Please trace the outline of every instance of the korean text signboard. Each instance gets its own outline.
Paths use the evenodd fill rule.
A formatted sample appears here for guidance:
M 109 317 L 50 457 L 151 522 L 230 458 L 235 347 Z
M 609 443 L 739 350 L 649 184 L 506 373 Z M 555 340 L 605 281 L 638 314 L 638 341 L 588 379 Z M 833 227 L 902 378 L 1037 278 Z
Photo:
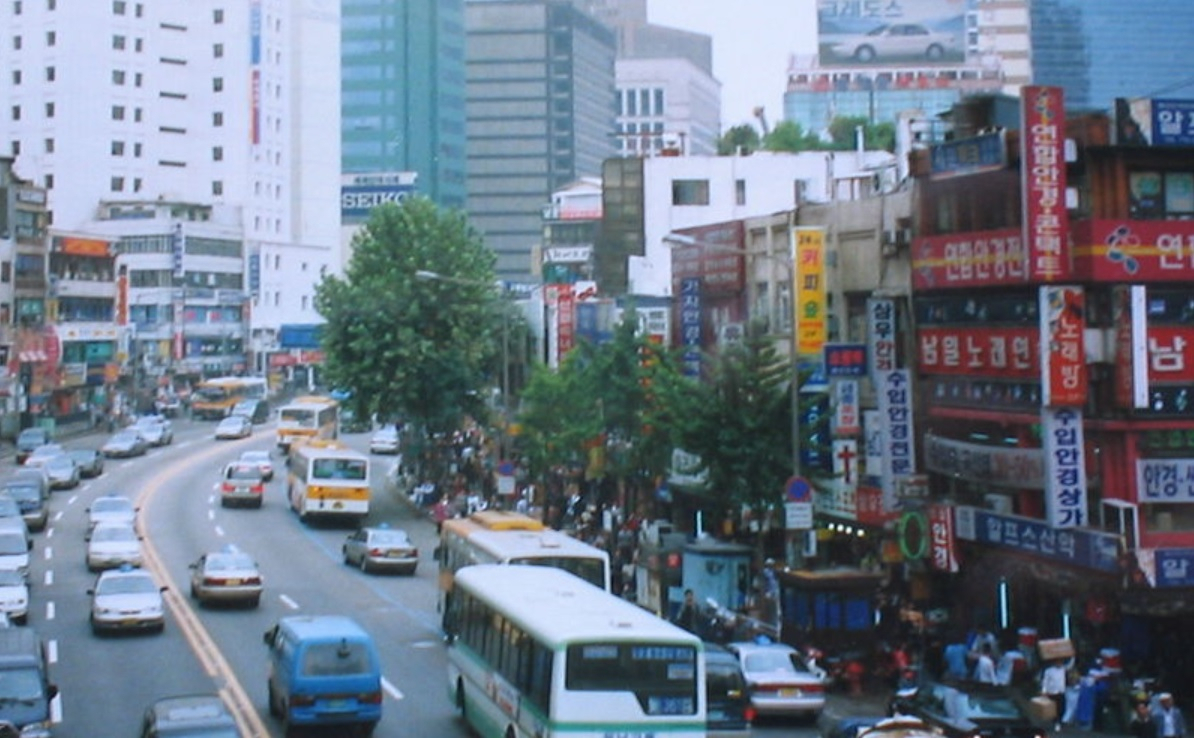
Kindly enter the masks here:
M 1109 572 L 1117 572 L 1119 568 L 1119 535 L 1087 530 L 1056 530 L 1041 520 L 1010 515 L 1002 515 L 978 508 L 960 506 L 955 508 L 955 534 L 958 539 L 974 541 L 1000 547 L 1075 566 Z
M 933 504 L 928 506 L 929 536 L 930 554 L 929 558 L 933 569 L 945 572 L 954 573 L 960 570 L 956 553 L 956 545 L 953 518 L 953 506 Z
M 1146 289 L 1144 285 L 1118 285 L 1112 288 L 1112 316 L 1115 346 L 1114 384 L 1116 404 L 1122 408 L 1146 408 L 1148 404 L 1148 358 L 1147 347 Z
M 797 353 L 801 356 L 811 356 L 820 358 L 827 338 L 827 298 L 825 264 L 824 231 L 819 228 L 798 228 L 794 230 L 797 280 L 794 323 L 797 334 Z
M 837 436 L 858 436 L 861 432 L 861 412 L 859 398 L 859 384 L 857 380 L 847 379 L 837 379 L 831 384 L 833 395 L 833 433 Z
M 891 511 L 898 509 L 899 504 L 896 498 L 896 479 L 915 473 L 915 439 L 913 426 L 912 387 L 910 372 L 906 369 L 896 369 L 883 374 L 877 387 L 880 422 L 884 435 L 882 454 L 883 460 L 881 480 L 884 497 L 884 510 Z
M 1042 408 L 1042 441 L 1045 454 L 1046 476 L 1046 513 L 1049 523 L 1055 528 L 1083 527 L 1087 525 L 1086 515 L 1087 505 L 1083 421 L 1080 409 L 1061 408 Z
M 1084 279 L 1095 281 L 1145 283 L 1160 282 L 1186 282 L 1194 280 L 1194 221 L 1164 220 L 1105 220 L 1095 219 L 1074 224 L 1073 232 L 1075 270 Z M 1191 202 L 1182 206 L 1194 208 L 1194 196 Z
M 1040 340 L 1037 327 L 942 326 L 922 328 L 917 331 L 918 359 L 921 371 L 927 374 L 966 375 L 1039 380 L 1040 376 Z
M 1136 472 L 1138 499 L 1140 503 L 1194 503 L 1194 459 L 1186 458 L 1168 458 L 1164 459 L 1138 459 Z
M 681 344 L 683 348 L 683 373 L 690 377 L 700 376 L 702 342 L 701 323 L 701 279 L 696 277 L 689 277 L 681 280 L 681 285 L 679 307 L 680 313 Z
M 1044 404 L 1053 407 L 1083 407 L 1087 396 L 1087 377 L 1084 342 L 1085 322 L 1085 296 L 1082 286 L 1045 286 L 1040 288 L 1041 374 Z
M 921 289 L 984 287 L 1003 285 L 1022 285 L 1028 281 L 1025 246 L 1022 232 L 1015 229 L 962 233 L 941 236 L 916 238 L 912 252 L 912 276 L 914 288 Z
M 867 303 L 868 323 L 868 355 L 870 359 L 870 369 L 872 380 L 877 386 L 880 374 L 897 369 L 896 331 L 896 314 L 894 301 L 889 299 L 869 299 Z
M 1070 273 L 1070 255 L 1068 251 L 1068 216 L 1065 200 L 1066 181 L 1064 107 L 1062 88 L 1045 86 L 1027 86 L 1022 88 L 1021 103 L 1021 170 L 1023 201 L 1024 240 L 1027 247 L 1029 276 L 1032 281 L 1047 283 L 1067 278 Z

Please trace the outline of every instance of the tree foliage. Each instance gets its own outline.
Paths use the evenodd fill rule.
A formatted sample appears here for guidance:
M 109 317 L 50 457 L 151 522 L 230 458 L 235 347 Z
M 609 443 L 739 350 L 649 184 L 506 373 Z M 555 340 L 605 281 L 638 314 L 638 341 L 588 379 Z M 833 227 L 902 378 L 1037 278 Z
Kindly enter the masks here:
M 497 342 L 501 339 L 501 310 L 495 310 L 494 257 L 461 213 L 440 210 L 428 199 L 416 196 L 397 205 L 379 206 L 353 240 L 351 257 L 343 276 L 326 275 L 316 287 L 315 306 L 326 321 L 321 344 L 326 356 L 325 375 L 333 386 L 350 390 L 355 411 L 389 417 L 405 416 L 426 432 L 451 431 L 464 414 L 479 412 L 487 377 L 491 378 Z M 419 278 L 420 270 L 441 275 L 439 279 Z
M 763 148 L 769 151 L 778 152 L 797 152 L 818 150 L 824 148 L 824 144 L 815 133 L 806 131 L 797 123 L 793 121 L 785 120 L 779 122 L 771 132 L 766 135 L 763 141 Z
M 748 155 L 761 148 L 761 140 L 758 132 L 752 125 L 742 124 L 728 128 L 718 141 L 717 148 L 718 154 L 723 156 L 734 155 Z

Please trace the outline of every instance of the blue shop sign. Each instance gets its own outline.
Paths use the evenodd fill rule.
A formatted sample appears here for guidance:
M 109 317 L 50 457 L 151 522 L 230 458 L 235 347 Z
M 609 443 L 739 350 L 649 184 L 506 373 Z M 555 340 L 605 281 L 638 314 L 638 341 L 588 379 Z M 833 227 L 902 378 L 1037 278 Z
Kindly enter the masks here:
M 1015 516 L 1001 515 L 970 507 L 960 506 L 955 509 L 958 538 L 1017 551 L 1080 567 L 1108 572 L 1119 572 L 1119 538 L 1113 534 L 1071 528 L 1063 529 L 1053 528 L 1043 521 Z
M 1155 551 L 1156 574 L 1156 587 L 1187 587 L 1194 586 L 1194 549 L 1159 549 Z

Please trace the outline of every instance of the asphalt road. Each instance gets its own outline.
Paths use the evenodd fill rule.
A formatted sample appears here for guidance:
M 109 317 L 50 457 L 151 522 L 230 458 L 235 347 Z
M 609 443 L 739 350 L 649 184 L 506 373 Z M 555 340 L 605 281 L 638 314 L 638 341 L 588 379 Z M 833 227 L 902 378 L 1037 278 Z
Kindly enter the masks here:
M 253 437 L 240 441 L 215 441 L 211 435 L 215 424 L 178 420 L 173 444 L 132 460 L 109 460 L 104 475 L 74 490 L 54 492 L 51 502 L 51 522 L 46 531 L 35 536 L 30 625 L 46 640 L 51 660 L 51 675 L 62 691 L 55 705 L 57 737 L 137 736 L 144 708 L 160 697 L 186 693 L 221 691 L 250 736 L 281 736 L 280 727 L 266 710 L 266 662 L 262 634 L 280 616 L 299 613 L 352 615 L 377 640 L 382 655 L 385 699 L 376 737 L 470 735 L 454 714 L 447 694 L 445 656 L 437 625 L 434 525 L 381 484 L 394 457 L 374 457 L 375 496 L 369 523 L 385 522 L 406 529 L 419 547 L 422 561 L 414 577 L 366 575 L 341 563 L 340 545 L 351 529 L 302 525 L 285 504 L 282 459 L 275 451 L 276 474 L 261 509 L 221 509 L 215 487 L 221 465 L 247 449 L 273 449 L 272 425 L 258 426 Z M 167 624 L 163 633 L 96 637 L 89 632 L 87 590 L 96 580 L 84 564 L 85 513 L 90 500 L 104 492 L 119 492 L 137 500 L 149 567 L 167 591 Z M 255 557 L 266 580 L 260 608 L 200 608 L 189 596 L 189 565 L 202 552 L 235 543 Z M 816 731 L 811 722 L 767 722 L 753 731 L 760 736 L 812 736 Z M 85 436 L 62 441 L 68 447 L 99 447 L 103 436 Z M 350 435 L 344 440 L 364 451 L 369 435 Z

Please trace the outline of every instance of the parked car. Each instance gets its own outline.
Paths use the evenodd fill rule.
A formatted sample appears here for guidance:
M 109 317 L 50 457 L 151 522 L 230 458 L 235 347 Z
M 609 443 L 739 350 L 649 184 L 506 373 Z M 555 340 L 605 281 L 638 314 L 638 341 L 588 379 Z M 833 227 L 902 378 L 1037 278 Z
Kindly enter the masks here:
M 0 609 L 11 623 L 23 625 L 27 623 L 29 603 L 29 589 L 27 580 L 19 571 L 0 569 Z
M 146 455 L 149 445 L 147 441 L 136 429 L 125 429 L 115 432 L 101 448 L 103 455 L 109 458 L 125 458 Z
M 190 595 L 202 604 L 217 602 L 246 604 L 250 607 L 257 607 L 263 590 L 263 580 L 257 565 L 251 556 L 232 545 L 219 551 L 206 553 L 190 565 L 191 574 Z
M 386 426 L 375 431 L 370 440 L 369 449 L 370 453 L 377 454 L 397 454 L 400 450 L 400 434 L 396 427 L 392 426 Z
M 823 670 L 812 668 L 799 651 L 785 644 L 770 642 L 734 642 L 727 645 L 728 650 L 737 656 L 747 683 L 751 701 L 757 713 L 761 715 L 819 715 L 825 706 L 826 680 Z
M 48 429 L 40 427 L 32 427 L 21 430 L 16 440 L 16 464 L 22 464 L 29 455 L 38 447 L 49 443 L 53 440 Z
M 104 466 L 104 455 L 97 450 L 93 449 L 71 449 L 66 454 L 73 459 L 78 467 L 82 478 L 92 478 L 100 476 L 103 472 Z
M 247 417 L 240 415 L 231 415 L 221 420 L 217 426 L 214 435 L 217 440 L 236 439 L 246 438 L 252 434 L 252 423 Z
M 947 684 L 924 680 L 913 693 L 897 693 L 891 707 L 891 713 L 918 718 L 949 738 L 1045 738 L 1045 732 L 1034 724 L 1027 711 L 1023 698 L 1007 687 L 971 683 Z
M 157 584 L 152 574 L 147 571 L 126 565 L 100 573 L 94 586 L 86 592 L 91 596 L 90 623 L 95 634 L 117 630 L 139 630 L 162 631 L 165 623 L 162 592 L 167 588 Z
M 922 25 L 910 23 L 899 23 L 879 26 L 864 34 L 837 37 L 830 45 L 830 56 L 840 59 L 849 59 L 856 62 L 865 63 L 895 59 L 922 59 L 930 61 L 939 61 L 950 55 L 960 55 L 959 39 L 952 34 L 933 31 Z
M 405 531 L 384 526 L 364 527 L 349 535 L 342 546 L 344 564 L 359 566 L 362 572 L 389 570 L 411 575 L 415 573 L 418 563 L 418 550 Z
M 234 719 L 218 694 L 194 694 L 168 697 L 157 700 L 147 709 L 143 717 L 140 738 L 241 738 L 241 734 Z

